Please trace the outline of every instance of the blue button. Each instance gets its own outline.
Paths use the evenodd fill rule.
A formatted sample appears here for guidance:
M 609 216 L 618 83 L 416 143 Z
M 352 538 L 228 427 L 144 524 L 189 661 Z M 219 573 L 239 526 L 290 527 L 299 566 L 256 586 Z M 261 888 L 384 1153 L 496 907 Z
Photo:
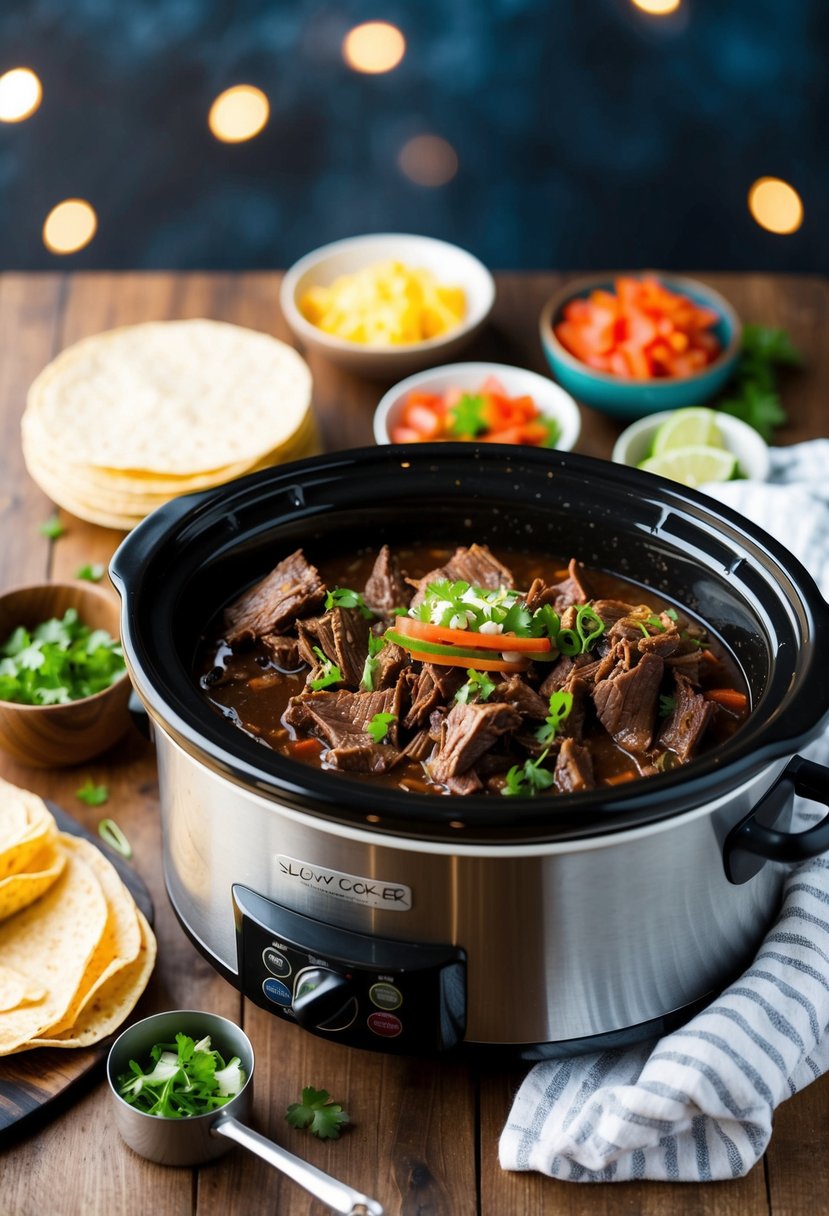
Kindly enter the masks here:
M 284 1007 L 290 1006 L 291 1002 L 291 993 L 289 988 L 279 980 L 269 978 L 264 981 L 262 985 L 262 989 L 266 997 L 273 1002 Z

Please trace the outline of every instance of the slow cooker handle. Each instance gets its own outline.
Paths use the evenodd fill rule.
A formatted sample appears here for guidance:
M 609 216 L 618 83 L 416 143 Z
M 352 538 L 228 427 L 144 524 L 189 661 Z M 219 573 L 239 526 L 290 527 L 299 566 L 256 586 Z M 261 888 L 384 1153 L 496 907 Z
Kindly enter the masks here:
M 745 882 L 761 869 L 766 860 L 794 864 L 813 858 L 829 849 L 829 812 L 816 824 L 801 832 L 782 832 L 773 826 L 796 794 L 829 807 L 829 767 L 795 755 L 775 783 L 745 819 L 728 834 L 724 846 L 724 861 L 726 874 L 730 882 L 737 884 Z

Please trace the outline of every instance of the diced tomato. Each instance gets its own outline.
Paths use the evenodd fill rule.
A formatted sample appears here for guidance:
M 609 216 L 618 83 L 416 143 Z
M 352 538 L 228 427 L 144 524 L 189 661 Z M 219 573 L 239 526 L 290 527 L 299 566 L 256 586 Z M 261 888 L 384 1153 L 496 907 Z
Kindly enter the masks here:
M 422 440 L 428 440 L 437 436 L 442 427 L 442 417 L 433 409 L 423 404 L 409 402 L 405 412 L 405 425 L 417 432 Z
M 689 297 L 669 289 L 653 275 L 639 277 L 621 276 L 616 279 L 613 291 L 598 288 L 586 296 L 569 300 L 562 310 L 562 318 L 554 327 L 556 336 L 567 351 L 590 367 L 627 379 L 644 380 L 659 377 L 687 376 L 698 372 L 719 355 L 721 346 L 713 330 L 719 319 L 715 311 L 697 304 Z

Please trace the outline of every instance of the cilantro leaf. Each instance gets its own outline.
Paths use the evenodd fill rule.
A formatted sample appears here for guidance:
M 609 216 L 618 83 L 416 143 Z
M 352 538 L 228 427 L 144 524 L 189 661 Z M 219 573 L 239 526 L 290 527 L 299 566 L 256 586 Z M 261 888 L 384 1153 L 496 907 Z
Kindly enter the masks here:
M 320 661 L 320 675 L 308 681 L 310 687 L 315 691 L 320 690 L 334 684 L 341 683 L 343 678 L 340 668 L 330 660 L 318 646 L 312 647 L 314 653 Z
M 105 804 L 109 798 L 109 791 L 106 785 L 97 785 L 88 777 L 83 785 L 75 791 L 76 797 L 89 806 L 99 806 Z
M 322 1139 L 338 1140 L 343 1126 L 350 1123 L 350 1118 L 341 1105 L 333 1102 L 328 1091 L 309 1086 L 302 1089 L 301 1101 L 288 1104 L 285 1117 L 291 1126 L 298 1129 L 310 1128 L 311 1133 Z
M 385 643 L 385 637 L 369 633 L 368 640 L 368 652 L 364 665 L 359 688 L 366 691 L 373 691 L 374 685 L 374 678 L 379 662 L 378 656 Z
M 366 605 L 362 595 L 353 589 L 345 588 L 335 588 L 328 592 L 325 602 L 325 608 L 328 612 L 335 607 L 350 608 L 356 608 L 365 619 L 372 619 L 375 615 Z
M 177 1033 L 174 1043 L 158 1043 L 151 1048 L 149 1055 L 152 1066 L 146 1073 L 135 1059 L 129 1061 L 130 1072 L 117 1078 L 118 1092 L 123 1099 L 144 1113 L 166 1117 L 186 1117 L 211 1111 L 225 1104 L 241 1090 L 247 1079 L 238 1056 L 225 1063 L 218 1051 L 212 1050 L 209 1035 L 197 1042 L 183 1033 Z
M 565 690 L 560 690 L 552 693 L 549 698 L 549 712 L 544 724 L 536 730 L 536 737 L 540 742 L 549 743 L 555 736 L 569 716 L 573 705 L 573 693 Z
M 70 609 L 60 619 L 52 618 L 39 624 L 30 632 L 21 626 L 15 629 L 0 646 L 0 670 L 2 699 L 30 705 L 58 704 L 92 695 L 108 687 L 123 675 L 125 668 L 121 645 L 104 630 L 92 630 L 78 619 L 77 611 Z
M 447 420 L 449 428 L 451 434 L 458 437 L 475 437 L 487 430 L 487 424 L 483 416 L 486 400 L 484 396 L 464 393 L 447 413 Z
M 61 537 L 65 533 L 66 529 L 56 513 L 47 520 L 40 524 L 38 530 L 41 535 L 51 540 L 55 540 Z
M 545 750 L 535 761 L 528 759 L 521 765 L 512 766 L 506 775 L 506 783 L 500 792 L 505 796 L 528 796 L 533 797 L 537 792 L 550 787 L 554 782 L 554 774 L 547 769 L 540 767 L 548 754 L 549 748 Z
M 761 359 L 769 363 L 796 366 L 802 363 L 802 355 L 794 346 L 788 333 L 781 328 L 767 327 L 749 323 L 744 326 L 742 338 L 742 358 Z
M 455 702 L 467 704 L 473 696 L 480 702 L 486 701 L 495 689 L 496 685 L 486 671 L 479 671 L 471 668 L 467 670 L 468 681 L 458 689 L 454 698 Z
M 80 567 L 75 573 L 75 578 L 78 579 L 93 582 L 100 582 L 105 572 L 104 564 L 98 563 L 93 564 L 86 564 Z
M 369 734 L 375 744 L 380 744 L 387 737 L 391 725 L 397 721 L 397 715 L 392 713 L 382 712 L 378 712 L 373 715 L 371 720 L 366 723 L 364 728 L 365 732 Z

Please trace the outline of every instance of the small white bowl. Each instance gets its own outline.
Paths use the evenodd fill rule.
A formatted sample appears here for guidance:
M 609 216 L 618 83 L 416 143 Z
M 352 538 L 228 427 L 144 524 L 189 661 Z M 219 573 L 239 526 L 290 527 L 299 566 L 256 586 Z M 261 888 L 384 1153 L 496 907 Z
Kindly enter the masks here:
M 770 465 L 768 446 L 756 430 L 737 418 L 715 410 L 717 422 L 725 447 L 737 457 L 739 474 L 752 480 L 765 481 L 768 477 Z M 633 467 L 637 466 L 650 455 L 652 443 L 657 430 L 672 414 L 661 412 L 640 419 L 629 426 L 620 434 L 613 448 L 612 458 L 614 462 Z
M 324 246 L 304 256 L 285 273 L 280 290 L 280 305 L 288 325 L 309 351 L 316 352 L 349 371 L 373 378 L 394 379 L 457 354 L 474 336 L 491 311 L 495 296 L 494 280 L 484 265 L 471 254 L 457 246 L 425 236 L 387 233 L 348 238 Z M 430 270 L 442 283 L 462 287 L 466 300 L 466 314 L 460 324 L 445 335 L 421 342 L 389 347 L 363 345 L 325 333 L 305 318 L 299 308 L 299 300 L 313 286 L 328 286 L 338 277 L 390 259 L 400 261 L 409 267 Z
M 377 444 L 391 444 L 390 431 L 400 421 L 406 400 L 412 391 L 420 391 L 439 394 L 451 388 L 459 388 L 474 394 L 489 376 L 497 377 L 510 397 L 530 395 L 541 413 L 546 417 L 555 419 L 561 429 L 556 449 L 568 451 L 574 447 L 580 435 L 581 417 L 578 405 L 566 391 L 546 377 L 519 367 L 486 362 L 465 362 L 433 368 L 408 377 L 391 388 L 380 401 L 374 415 L 374 436 Z

